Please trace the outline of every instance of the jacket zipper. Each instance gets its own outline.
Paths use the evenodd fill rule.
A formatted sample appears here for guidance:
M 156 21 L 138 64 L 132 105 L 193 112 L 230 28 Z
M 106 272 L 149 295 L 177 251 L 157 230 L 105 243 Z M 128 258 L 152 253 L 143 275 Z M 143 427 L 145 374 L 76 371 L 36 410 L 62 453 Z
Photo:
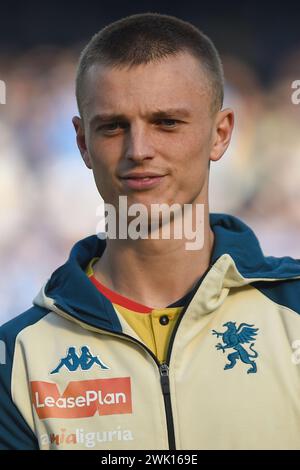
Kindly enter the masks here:
M 172 411 L 170 391 L 169 372 L 169 367 L 167 363 L 163 363 L 159 366 L 161 378 L 161 384 L 164 400 L 166 417 L 167 425 L 168 436 L 169 446 L 169 450 L 176 450 L 176 446 L 175 437 L 173 417 Z
M 170 340 L 167 352 L 166 361 L 159 366 L 161 377 L 161 385 L 164 399 L 166 416 L 168 436 L 169 446 L 169 450 L 176 450 L 176 445 L 172 407 L 170 390 L 169 369 L 170 361 L 173 345 L 178 328 L 181 321 L 192 299 L 184 306 L 184 307 L 173 330 Z
M 174 422 L 171 403 L 170 387 L 169 376 L 169 368 L 172 351 L 175 338 L 177 331 L 186 311 L 192 300 L 194 295 L 187 303 L 184 307 L 174 327 L 170 340 L 167 351 L 166 361 L 160 365 L 161 382 L 162 390 L 164 398 L 168 433 L 169 447 L 170 450 L 176 450 L 176 444 L 174 426 Z M 197 291 L 207 274 L 210 270 L 214 263 L 210 263 L 207 269 L 203 274 L 200 280 L 195 287 Z

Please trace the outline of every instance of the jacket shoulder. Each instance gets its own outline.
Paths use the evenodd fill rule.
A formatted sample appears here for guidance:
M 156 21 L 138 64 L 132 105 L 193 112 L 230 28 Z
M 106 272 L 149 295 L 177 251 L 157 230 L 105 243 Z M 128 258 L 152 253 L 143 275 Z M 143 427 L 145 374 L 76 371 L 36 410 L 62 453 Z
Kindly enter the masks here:
M 264 280 L 251 283 L 253 287 L 257 288 L 259 291 L 277 304 L 288 308 L 292 310 L 300 315 L 300 278 L 293 278 L 289 279 L 284 279 L 273 281 L 268 281 Z
M 14 343 L 15 339 L 20 332 L 27 327 L 33 325 L 49 313 L 49 310 L 38 306 L 34 306 L 5 323 L 0 327 L 0 338 L 7 341 L 7 348 L 13 341 Z
M 25 328 L 34 324 L 48 314 L 49 310 L 36 306 L 34 306 L 0 327 L 1 367 L 0 380 L 0 406 L 2 411 L 0 415 L 0 450 L 10 450 L 14 449 L 19 450 L 26 450 L 38 449 L 38 443 L 35 435 L 14 403 L 12 398 L 11 381 L 14 358 L 15 345 L 18 334 Z

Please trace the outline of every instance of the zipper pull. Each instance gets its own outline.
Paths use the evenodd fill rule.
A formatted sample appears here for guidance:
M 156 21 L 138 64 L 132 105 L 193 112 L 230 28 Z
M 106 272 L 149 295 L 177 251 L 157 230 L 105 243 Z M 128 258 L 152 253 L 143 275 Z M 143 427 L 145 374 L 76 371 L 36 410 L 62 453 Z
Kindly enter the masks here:
M 164 394 L 170 394 L 169 374 L 169 368 L 167 364 L 166 363 L 162 363 L 159 368 L 161 377 L 161 385 L 163 393 Z

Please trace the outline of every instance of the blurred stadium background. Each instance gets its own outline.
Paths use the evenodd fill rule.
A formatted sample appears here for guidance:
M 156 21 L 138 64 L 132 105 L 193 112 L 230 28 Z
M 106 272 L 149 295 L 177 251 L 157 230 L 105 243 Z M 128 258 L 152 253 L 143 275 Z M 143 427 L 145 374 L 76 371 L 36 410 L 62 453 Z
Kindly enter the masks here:
M 74 81 L 76 62 L 81 49 L 94 33 L 110 22 L 130 14 L 149 11 L 171 14 L 192 22 L 211 37 L 221 54 L 226 74 L 225 104 L 233 107 L 236 113 L 236 126 L 231 146 L 220 162 L 211 164 L 210 195 L 210 212 L 229 212 L 239 217 L 251 226 L 258 236 L 266 255 L 300 257 L 299 235 L 300 231 L 300 105 L 291 104 L 292 82 L 300 78 L 300 32 L 299 28 L 300 6 L 287 2 L 262 6 L 260 2 L 214 2 L 210 5 L 186 1 L 181 4 L 159 1 L 120 2 L 108 1 L 88 1 L 83 3 L 35 2 L 1 4 L 0 53 L 0 79 L 6 83 L 6 104 L 0 104 L 0 214 L 1 226 L 0 249 L 1 262 L 0 279 L 0 324 L 29 307 L 32 299 L 53 270 L 64 262 L 73 243 L 79 239 L 95 232 L 98 221 L 96 211 L 100 201 L 91 174 L 84 165 L 77 149 L 71 119 L 77 112 L 74 93 Z

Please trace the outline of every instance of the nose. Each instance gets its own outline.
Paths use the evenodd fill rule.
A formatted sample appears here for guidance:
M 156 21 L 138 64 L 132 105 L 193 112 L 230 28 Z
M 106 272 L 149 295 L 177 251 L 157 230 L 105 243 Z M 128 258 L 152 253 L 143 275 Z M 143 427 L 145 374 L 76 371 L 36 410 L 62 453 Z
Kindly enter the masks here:
M 127 134 L 125 154 L 125 158 L 133 161 L 138 162 L 142 161 L 146 159 L 152 159 L 154 156 L 154 150 L 151 141 L 150 129 L 149 131 L 143 123 L 137 123 L 131 125 L 128 133 Z

